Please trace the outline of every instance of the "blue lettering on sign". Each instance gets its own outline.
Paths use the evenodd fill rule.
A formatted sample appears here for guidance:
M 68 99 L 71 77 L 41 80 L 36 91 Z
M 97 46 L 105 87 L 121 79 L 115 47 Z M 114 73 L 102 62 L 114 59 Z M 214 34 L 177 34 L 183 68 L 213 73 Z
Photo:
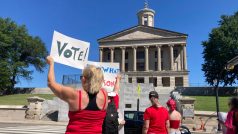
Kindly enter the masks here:
M 119 69 L 112 68 L 108 67 L 102 67 L 103 71 L 106 73 L 118 73 L 119 71 Z

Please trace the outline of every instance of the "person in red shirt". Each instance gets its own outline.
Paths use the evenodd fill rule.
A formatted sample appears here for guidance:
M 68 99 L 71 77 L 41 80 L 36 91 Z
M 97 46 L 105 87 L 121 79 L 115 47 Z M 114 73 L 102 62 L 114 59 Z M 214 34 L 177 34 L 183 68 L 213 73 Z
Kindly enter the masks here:
M 168 100 L 167 103 L 166 103 L 169 109 L 169 115 L 170 121 L 169 119 L 170 125 L 170 134 L 181 134 L 181 133 L 179 129 L 181 121 L 181 117 L 182 118 L 180 113 L 176 110 L 176 101 L 171 98 L 171 99 Z
M 145 134 L 168 134 L 169 120 L 169 114 L 167 109 L 160 104 L 158 100 L 159 98 L 159 96 L 157 92 L 155 91 L 151 91 L 149 94 L 149 98 L 151 102 L 152 106 L 148 107 L 145 111 L 144 116 L 144 123 L 142 133 Z
M 225 122 L 224 122 L 220 120 L 217 120 L 223 125 L 221 126 L 226 127 L 226 134 L 237 134 L 238 132 L 238 97 L 233 97 L 229 100 L 228 107 L 229 105 L 229 110 L 227 114 L 227 118 L 226 118 Z
M 106 115 L 106 111 L 108 103 L 107 104 L 108 98 L 107 93 L 102 87 L 104 79 L 103 73 L 101 69 L 91 65 L 84 68 L 81 81 L 83 89 L 79 90 L 75 90 L 71 87 L 68 87 L 60 84 L 55 81 L 54 66 L 54 62 L 52 57 L 48 56 L 47 59 L 47 63 L 49 64 L 48 81 L 48 85 L 55 95 L 64 101 L 68 103 L 69 107 L 69 122 L 65 134 L 102 134 L 102 127 L 103 121 Z

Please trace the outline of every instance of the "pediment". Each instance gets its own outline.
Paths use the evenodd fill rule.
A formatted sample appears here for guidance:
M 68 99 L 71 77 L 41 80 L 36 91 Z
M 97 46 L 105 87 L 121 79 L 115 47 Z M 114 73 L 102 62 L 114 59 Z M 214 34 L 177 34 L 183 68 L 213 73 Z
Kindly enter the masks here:
M 142 26 L 137 26 L 130 28 L 119 32 L 102 38 L 98 40 L 98 42 L 115 41 L 132 40 L 149 39 L 156 39 L 165 38 L 182 37 L 187 36 L 187 34 L 180 33 L 167 30 L 152 27 Z
M 157 35 L 155 34 L 142 31 L 134 31 L 134 32 L 123 35 L 113 39 L 116 40 L 128 40 L 132 39 L 131 40 L 139 39 L 143 39 L 158 38 L 162 38 L 163 36 L 157 34 Z

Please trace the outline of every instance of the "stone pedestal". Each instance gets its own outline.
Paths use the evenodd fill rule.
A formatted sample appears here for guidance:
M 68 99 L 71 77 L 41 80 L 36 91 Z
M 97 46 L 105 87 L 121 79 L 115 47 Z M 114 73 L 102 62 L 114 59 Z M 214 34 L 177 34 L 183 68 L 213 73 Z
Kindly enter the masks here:
M 28 104 L 28 110 L 26 112 L 26 119 L 40 120 L 41 116 L 42 107 L 42 103 L 45 99 L 35 96 L 33 97 L 31 97 L 27 98 Z
M 195 98 L 185 97 L 181 98 L 179 100 L 181 108 L 179 109 L 181 109 L 180 113 L 181 113 L 183 119 L 182 120 L 183 123 L 190 123 L 188 124 L 192 123 L 193 125 L 194 121 L 194 116 L 195 118 L 194 110 L 194 106 Z

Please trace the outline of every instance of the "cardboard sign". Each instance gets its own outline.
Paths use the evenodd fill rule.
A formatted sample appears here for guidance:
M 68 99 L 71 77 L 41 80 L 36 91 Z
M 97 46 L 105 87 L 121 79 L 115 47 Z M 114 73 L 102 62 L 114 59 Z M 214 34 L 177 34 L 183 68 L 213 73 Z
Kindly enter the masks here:
M 56 31 L 54 31 L 50 55 L 53 57 L 54 61 L 62 64 L 70 66 L 75 68 L 82 69 L 84 68 L 86 61 L 87 63 L 89 50 L 90 43 L 76 39 L 69 37 L 60 33 Z
M 120 71 L 119 67 L 119 63 L 115 63 L 103 62 L 96 62 L 88 61 L 87 64 L 89 65 L 93 65 L 97 67 L 100 67 L 104 74 L 104 79 L 103 88 L 107 90 L 107 92 L 111 92 L 113 91 L 116 80 L 116 78 L 118 74 Z

